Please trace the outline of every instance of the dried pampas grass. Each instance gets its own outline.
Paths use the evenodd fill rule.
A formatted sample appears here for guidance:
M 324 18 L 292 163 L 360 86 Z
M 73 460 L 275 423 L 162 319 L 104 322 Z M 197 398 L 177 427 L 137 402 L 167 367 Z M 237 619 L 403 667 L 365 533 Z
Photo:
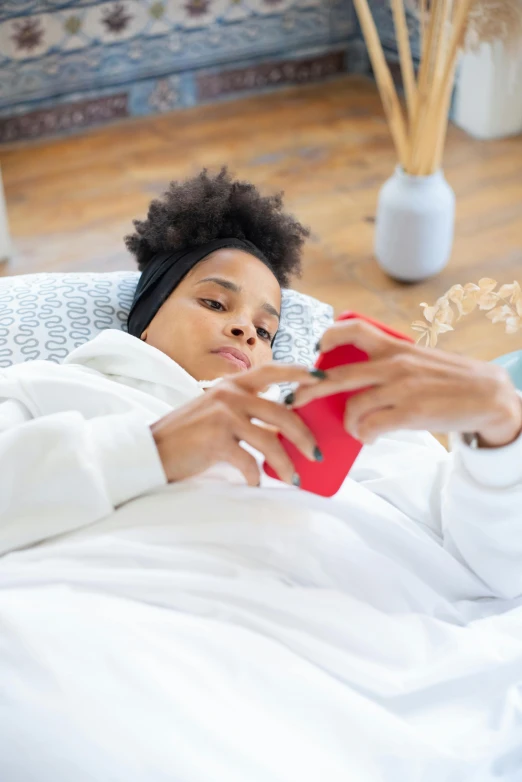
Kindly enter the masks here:
M 387 64 L 368 0 L 353 0 L 355 5 L 401 167 L 409 174 L 426 176 L 441 168 L 453 85 L 459 54 L 463 48 L 476 49 L 483 42 L 489 43 L 500 39 L 511 51 L 520 50 L 522 43 L 522 0 L 390 0 L 394 20 L 400 63 L 406 98 L 406 116 L 403 111 Z M 417 76 L 414 71 L 405 11 L 408 7 L 418 15 L 421 41 L 421 60 Z

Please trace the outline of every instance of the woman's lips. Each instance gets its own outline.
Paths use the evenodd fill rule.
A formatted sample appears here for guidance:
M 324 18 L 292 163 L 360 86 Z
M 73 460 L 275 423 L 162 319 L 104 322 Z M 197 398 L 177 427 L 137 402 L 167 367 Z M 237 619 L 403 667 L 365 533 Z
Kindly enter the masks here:
M 232 363 L 244 370 L 249 369 L 249 362 L 246 356 L 243 357 L 244 354 L 242 354 L 238 351 L 232 350 L 222 349 L 215 352 Z

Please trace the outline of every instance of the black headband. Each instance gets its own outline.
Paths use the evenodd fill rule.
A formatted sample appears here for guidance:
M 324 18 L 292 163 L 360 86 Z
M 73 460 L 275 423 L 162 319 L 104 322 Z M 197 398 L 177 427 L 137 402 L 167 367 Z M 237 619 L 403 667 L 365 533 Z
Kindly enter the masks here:
M 128 317 L 127 326 L 130 334 L 139 338 L 167 299 L 181 281 L 194 266 L 216 250 L 226 248 L 233 248 L 242 250 L 256 257 L 264 263 L 273 271 L 272 267 L 263 254 L 250 241 L 237 239 L 216 239 L 204 245 L 172 252 L 157 253 L 146 266 L 138 282 L 133 301 Z

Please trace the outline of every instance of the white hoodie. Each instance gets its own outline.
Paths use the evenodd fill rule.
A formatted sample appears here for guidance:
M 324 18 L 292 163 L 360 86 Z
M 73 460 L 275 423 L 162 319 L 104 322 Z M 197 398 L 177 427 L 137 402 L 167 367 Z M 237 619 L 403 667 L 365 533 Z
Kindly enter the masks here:
M 38 361 L 21 364 L 0 373 L 0 554 L 76 529 L 108 516 L 118 506 L 164 485 L 166 480 L 149 426 L 167 413 L 202 394 L 208 383 L 199 383 L 162 352 L 121 331 L 109 330 L 72 352 L 62 365 Z M 486 582 L 492 591 L 507 596 L 522 594 L 522 437 L 506 448 L 474 450 L 453 437 L 454 456 L 449 455 L 428 433 L 402 432 L 363 450 L 338 498 L 346 500 L 352 480 L 365 485 L 439 538 Z M 235 469 L 213 471 L 235 482 L 242 480 Z M 263 485 L 275 486 L 276 482 L 263 475 Z
M 172 781 L 181 782 L 347 782 L 484 782 L 521 779 L 522 596 L 522 439 L 500 450 L 472 450 L 456 439 L 451 456 L 427 433 L 399 433 L 363 450 L 337 497 L 325 499 L 267 480 L 259 490 L 247 487 L 237 470 L 222 464 L 195 479 L 167 486 L 149 426 L 162 415 L 203 393 L 201 385 L 159 351 L 119 331 L 108 331 L 72 353 L 63 366 L 35 361 L 0 373 L 0 567 L 0 779 L 10 782 Z

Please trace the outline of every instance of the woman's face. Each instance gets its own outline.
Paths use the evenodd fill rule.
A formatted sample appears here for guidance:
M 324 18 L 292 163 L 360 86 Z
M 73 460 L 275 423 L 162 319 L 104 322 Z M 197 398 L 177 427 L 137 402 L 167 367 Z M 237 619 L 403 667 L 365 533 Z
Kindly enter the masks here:
M 173 359 L 197 380 L 209 380 L 244 371 L 272 360 L 271 342 L 278 328 L 281 303 L 281 291 L 278 281 L 268 267 L 257 258 L 237 249 L 220 249 L 196 265 L 181 282 L 166 301 L 143 333 L 141 338 Z

